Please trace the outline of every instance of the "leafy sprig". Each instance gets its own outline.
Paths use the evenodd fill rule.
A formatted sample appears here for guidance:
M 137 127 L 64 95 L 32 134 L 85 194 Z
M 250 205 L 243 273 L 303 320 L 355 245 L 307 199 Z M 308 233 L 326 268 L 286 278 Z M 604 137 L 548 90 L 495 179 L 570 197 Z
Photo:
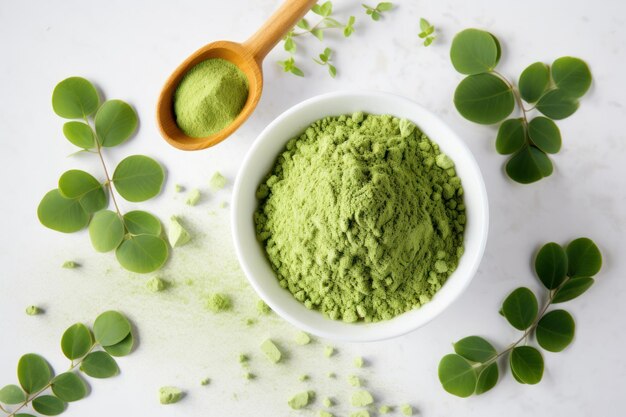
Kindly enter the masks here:
M 525 184 L 532 183 L 552 174 L 553 166 L 548 154 L 556 154 L 561 148 L 561 133 L 554 120 L 563 119 L 573 114 L 579 107 L 579 100 L 589 89 L 592 79 L 590 71 L 586 63 L 579 58 L 563 57 L 556 59 L 551 67 L 538 61 L 526 68 L 521 74 L 518 87 L 495 70 L 501 55 L 501 47 L 497 38 L 488 32 L 476 29 L 466 29 L 456 35 L 452 43 L 450 54 L 452 64 L 458 72 L 468 75 L 455 90 L 454 102 L 459 113 L 468 120 L 482 124 L 500 123 L 512 113 L 517 104 L 522 117 L 508 119 L 500 125 L 496 140 L 496 150 L 503 155 L 512 155 L 506 165 L 506 173 L 514 181 Z M 540 112 L 543 116 L 529 117 L 533 110 Z M 528 107 L 523 103 L 531 103 L 533 107 Z
M 279 61 L 279 65 L 283 68 L 284 72 L 288 72 L 301 77 L 305 76 L 301 69 L 297 67 L 295 61 L 293 57 L 290 57 L 284 61 Z
M 81 323 L 74 324 L 65 331 L 61 339 L 61 347 L 63 354 L 71 361 L 68 370 L 56 376 L 46 359 L 37 354 L 29 353 L 22 356 L 18 362 L 17 375 L 19 385 L 9 384 L 0 389 L 0 410 L 8 417 L 34 417 L 21 411 L 29 406 L 42 415 L 51 416 L 60 414 L 67 409 L 67 403 L 80 400 L 87 396 L 88 390 L 82 374 L 95 378 L 108 378 L 119 374 L 119 368 L 114 358 L 128 355 L 132 351 L 134 344 L 134 336 L 129 322 L 125 316 L 115 311 L 107 311 L 96 318 L 92 329 Z
M 85 171 L 73 169 L 63 173 L 59 179 L 57 188 L 48 192 L 39 204 L 37 212 L 40 222 L 48 228 L 65 233 L 72 233 L 88 227 L 92 245 L 99 253 L 115 250 L 118 262 L 125 268 L 133 272 L 144 273 L 151 272 L 161 267 L 168 257 L 168 248 L 162 236 L 161 222 L 153 215 L 144 211 L 133 211 L 122 214 L 114 190 L 124 199 L 131 202 L 141 202 L 154 197 L 160 193 L 164 179 L 164 172 L 159 163 L 147 156 L 133 155 L 121 160 L 111 175 L 104 158 L 104 149 L 122 144 L 133 135 L 138 125 L 137 113 L 131 106 L 120 100 L 108 100 L 100 105 L 100 98 L 95 88 L 88 80 L 78 77 L 72 77 L 62 81 L 55 87 L 52 98 L 52 106 L 56 114 L 65 119 L 77 119 L 65 123 L 63 127 L 64 136 L 82 151 L 97 155 L 102 167 L 103 182 Z M 109 200 L 113 202 L 113 210 L 108 210 Z
M 332 78 L 335 78 L 336 74 L 336 70 L 335 66 L 332 65 L 331 60 L 332 50 L 329 48 L 325 48 L 323 52 L 319 55 L 319 60 L 314 58 L 312 59 L 318 64 L 323 66 L 327 66 L 328 68 L 329 73 Z
M 541 381 L 544 370 L 544 362 L 541 352 L 535 347 L 528 345 L 529 339 L 535 338 L 539 346 L 548 352 L 561 352 L 573 341 L 575 330 L 575 323 L 570 313 L 562 309 L 549 309 L 552 305 L 569 301 L 583 294 L 594 282 L 593 276 L 601 270 L 602 256 L 594 242 L 587 238 L 578 238 L 564 248 L 556 243 L 549 243 L 543 246 L 537 254 L 534 265 L 537 276 L 548 291 L 545 304 L 540 309 L 536 296 L 530 289 L 523 287 L 517 288 L 504 300 L 500 313 L 516 329 L 523 333 L 519 338 L 499 353 L 493 345 L 480 336 L 471 336 L 461 339 L 453 345 L 455 353 L 444 356 L 440 362 L 438 372 L 440 381 L 447 392 L 460 397 L 468 397 L 474 394 L 481 394 L 490 390 L 497 384 L 499 376 L 498 361 L 508 354 L 508 363 L 515 380 L 522 384 L 536 384 Z
M 432 42 L 437 38 L 434 34 L 435 30 L 435 27 L 429 23 L 426 19 L 420 17 L 420 28 L 421 32 L 417 35 L 423 40 L 423 46 L 427 47 L 432 44 Z
M 361 4 L 365 9 L 365 13 L 370 16 L 373 21 L 379 21 L 383 14 L 383 12 L 391 10 L 393 8 L 393 4 L 390 2 L 379 2 L 376 7 L 372 7 L 365 4 Z

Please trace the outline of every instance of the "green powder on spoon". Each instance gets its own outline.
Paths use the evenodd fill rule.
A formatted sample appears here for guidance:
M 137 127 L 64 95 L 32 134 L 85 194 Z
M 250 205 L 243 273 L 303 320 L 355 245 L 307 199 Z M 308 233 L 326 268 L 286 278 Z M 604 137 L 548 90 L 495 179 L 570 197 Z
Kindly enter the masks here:
M 239 114 L 244 106 L 248 96 L 248 81 L 246 76 L 235 64 L 223 59 L 208 59 L 196 65 L 184 76 L 177 89 L 174 96 L 174 111 L 177 125 L 186 135 L 198 138 L 210 136 L 222 130 L 232 123 Z

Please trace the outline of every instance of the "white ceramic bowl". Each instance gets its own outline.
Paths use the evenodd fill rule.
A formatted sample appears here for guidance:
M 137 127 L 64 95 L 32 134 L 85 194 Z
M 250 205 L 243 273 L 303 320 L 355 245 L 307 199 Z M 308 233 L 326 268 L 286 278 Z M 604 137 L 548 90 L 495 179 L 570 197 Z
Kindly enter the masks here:
M 254 143 L 245 158 L 237 177 L 234 189 L 232 208 L 232 229 L 237 255 L 248 280 L 259 295 L 276 313 L 299 328 L 321 337 L 335 340 L 359 342 L 381 340 L 401 335 L 418 328 L 433 319 L 456 300 L 471 281 L 481 261 L 488 233 L 488 204 L 486 191 L 480 170 L 471 152 L 457 135 L 435 115 L 421 106 L 405 98 L 392 94 L 377 92 L 336 92 L 311 98 L 285 111 L 264 129 Z M 281 288 L 262 247 L 256 239 L 253 214 L 259 205 L 254 192 L 272 168 L 276 158 L 290 139 L 298 135 L 313 122 L 326 116 L 348 114 L 356 111 L 374 114 L 389 114 L 412 121 L 434 141 L 440 145 L 441 150 L 452 158 L 464 188 L 467 222 L 464 239 L 465 251 L 457 268 L 430 302 L 418 309 L 407 312 L 391 320 L 374 323 L 348 323 L 330 320 L 315 310 L 309 310 L 285 289 Z

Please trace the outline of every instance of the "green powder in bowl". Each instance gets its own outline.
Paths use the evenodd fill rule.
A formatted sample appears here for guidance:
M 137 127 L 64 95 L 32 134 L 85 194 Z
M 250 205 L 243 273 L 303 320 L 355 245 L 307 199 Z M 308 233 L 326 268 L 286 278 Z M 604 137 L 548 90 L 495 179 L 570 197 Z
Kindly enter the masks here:
M 220 131 L 232 123 L 239 114 L 244 106 L 248 96 L 248 80 L 245 74 L 234 64 L 224 59 L 208 59 L 194 66 L 182 79 L 174 95 L 174 111 L 177 125 L 188 136 L 198 138 L 210 136 Z
M 355 114 L 319 119 L 297 137 L 292 139 L 277 159 L 271 172 L 257 190 L 259 207 L 254 217 L 257 237 L 262 243 L 281 286 L 289 290 L 298 301 L 330 318 L 347 322 L 388 320 L 428 302 L 455 269 L 463 252 L 463 237 L 466 219 L 461 180 L 456 174 L 453 161 L 411 122 L 386 115 Z

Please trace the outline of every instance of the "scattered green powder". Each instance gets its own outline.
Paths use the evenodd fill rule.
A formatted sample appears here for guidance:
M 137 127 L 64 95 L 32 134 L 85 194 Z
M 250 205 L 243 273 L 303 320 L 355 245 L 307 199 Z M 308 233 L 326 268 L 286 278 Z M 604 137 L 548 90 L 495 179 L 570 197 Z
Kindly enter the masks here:
M 257 323 L 256 319 L 252 318 L 246 318 L 245 321 L 246 326 L 248 326 L 248 327 L 253 325 Z
M 209 181 L 209 185 L 212 190 L 215 191 L 222 189 L 226 186 L 227 181 L 225 177 L 219 172 L 215 172 Z
M 400 406 L 401 413 L 406 416 L 412 416 L 413 414 L 413 409 L 411 405 L 409 404 L 405 404 Z
M 187 230 L 183 227 L 179 219 L 175 216 L 170 217 L 170 226 L 168 230 L 168 238 L 169 242 L 172 247 L 178 247 L 183 245 L 187 243 L 191 240 L 191 237 Z
M 271 362 L 276 363 L 280 362 L 281 358 L 282 358 L 282 354 L 278 347 L 274 343 L 271 339 L 266 339 L 260 346 L 261 350 L 265 355 Z
M 310 337 L 306 332 L 301 331 L 296 334 L 295 339 L 295 343 L 298 345 L 306 345 L 310 343 L 311 342 L 311 338 Z
M 355 387 L 359 387 L 362 385 L 361 380 L 358 376 L 354 375 L 350 375 L 349 377 L 348 375 L 348 382 L 351 386 Z
M 249 361 L 249 357 L 245 354 L 240 354 L 238 359 L 240 364 L 244 365 L 242 366 L 247 366 Z
M 391 412 L 392 410 L 392 408 L 388 405 L 381 405 L 379 408 L 379 414 L 387 414 Z
M 371 404 L 375 401 L 372 396 L 368 391 L 364 390 L 358 390 L 353 393 L 351 399 L 351 405 L 355 407 L 364 407 Z
M 329 397 L 325 397 L 323 400 L 323 405 L 328 408 L 332 407 L 334 404 L 334 403 L 333 399 Z
M 175 192 L 179 193 L 184 191 L 185 189 L 185 187 L 179 184 L 175 184 L 174 188 Z
M 296 410 L 301 409 L 305 407 L 314 400 L 315 396 L 315 391 L 305 391 L 294 395 L 291 399 L 288 400 L 288 404 L 292 409 Z
M 200 200 L 201 196 L 201 192 L 197 189 L 193 189 L 189 194 L 186 201 L 186 204 L 191 206 L 195 206 Z
M 191 68 L 182 79 L 174 94 L 174 111 L 179 128 L 188 136 L 200 138 L 209 136 L 220 131 L 232 123 L 234 119 L 238 116 L 248 97 L 248 80 L 245 74 L 234 64 L 224 59 L 208 59 Z
M 428 302 L 456 268 L 462 249 L 466 219 L 460 178 L 455 173 L 452 160 L 440 152 L 439 147 L 408 121 L 390 116 L 355 114 L 317 120 L 299 136 L 290 140 L 276 161 L 272 171 L 256 192 L 261 204 L 254 216 L 258 238 L 263 244 L 281 285 L 308 308 L 319 310 L 331 319 L 372 322 L 389 319 Z
M 330 357 L 334 355 L 335 351 L 335 349 L 333 346 L 327 345 L 324 348 L 324 354 L 326 357 Z
M 327 375 L 327 377 L 332 379 L 336 378 L 336 374 L 333 372 L 328 372 Z
M 69 269 L 74 269 L 80 267 L 80 264 L 79 264 L 74 261 L 66 261 L 62 264 L 62 268 Z
M 323 410 L 320 410 L 319 413 L 319 417 L 333 417 L 335 416 L 331 413 Z
M 310 379 L 309 375 L 307 374 L 303 374 L 298 377 L 298 380 L 302 382 L 307 381 Z
M 210 295 L 207 301 L 206 306 L 211 312 L 217 313 L 229 310 L 232 308 L 232 302 L 231 298 L 227 295 L 220 293 L 215 293 Z
M 271 313 L 272 310 L 271 309 L 263 300 L 258 300 L 257 305 L 257 309 L 259 312 L 260 313 L 265 315 Z
M 255 379 L 256 377 L 256 375 L 250 372 L 245 372 L 244 375 L 244 379 L 249 380 Z
M 178 402 L 182 399 L 183 395 L 183 391 L 176 387 L 167 386 L 159 388 L 159 399 L 161 404 L 173 404 Z
M 155 276 L 155 277 L 150 278 L 146 283 L 146 287 L 149 291 L 154 292 L 159 292 L 165 290 L 169 285 L 169 283 L 163 279 Z
M 362 368 L 364 365 L 364 361 L 362 357 L 359 356 L 355 358 L 353 362 L 354 366 L 358 368 Z
M 200 385 L 205 386 L 210 384 L 211 380 L 210 378 L 205 378 L 200 381 Z
M 369 411 L 365 410 L 357 410 L 359 411 L 352 412 L 350 415 L 350 417 L 370 417 L 370 415 Z
M 25 313 L 28 315 L 32 316 L 42 314 L 43 312 L 44 311 L 40 308 L 34 305 L 30 305 L 25 309 Z

